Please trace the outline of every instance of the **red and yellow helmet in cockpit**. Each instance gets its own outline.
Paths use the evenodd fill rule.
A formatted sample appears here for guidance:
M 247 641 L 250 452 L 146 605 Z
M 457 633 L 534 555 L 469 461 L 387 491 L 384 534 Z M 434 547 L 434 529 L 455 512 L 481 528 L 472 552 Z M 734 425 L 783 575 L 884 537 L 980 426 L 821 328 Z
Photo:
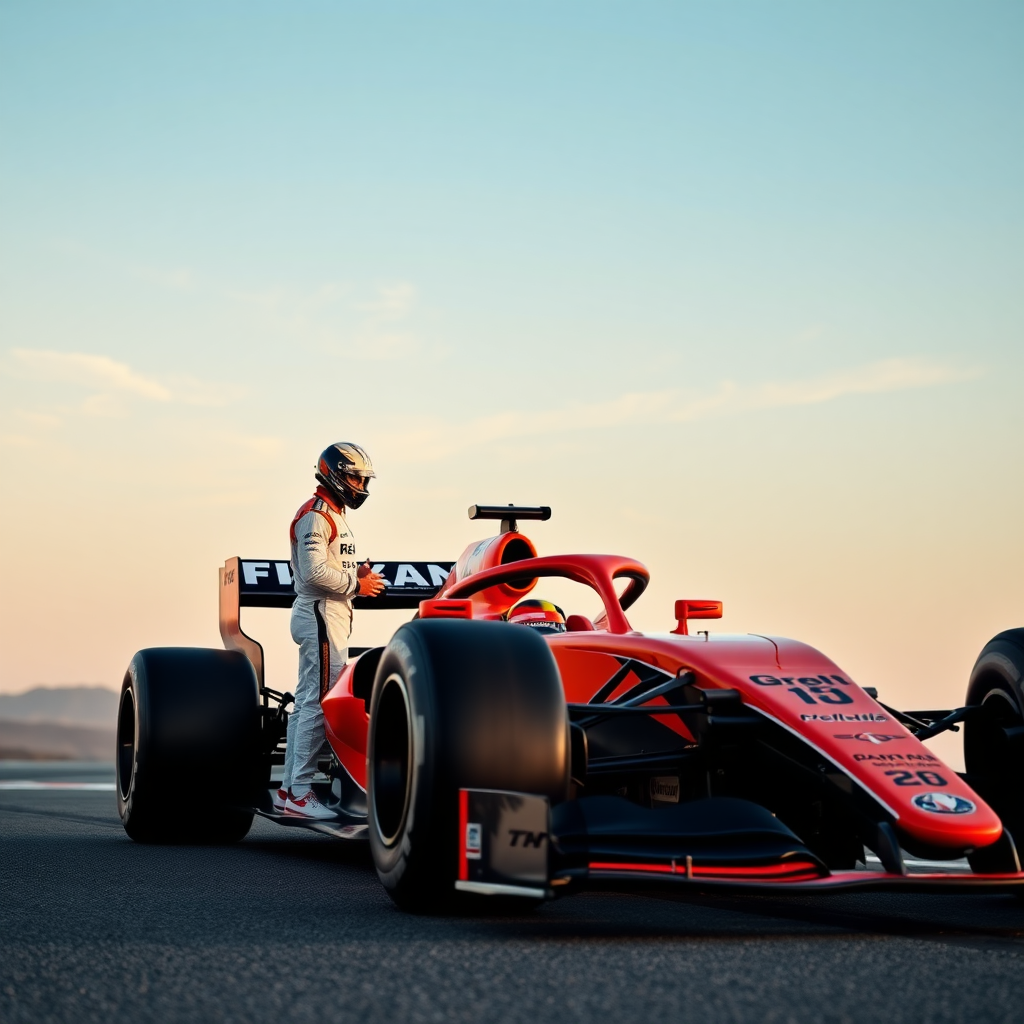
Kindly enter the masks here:
M 507 613 L 507 621 L 530 627 L 544 633 L 562 633 L 566 631 L 566 622 L 564 613 L 559 607 L 549 601 L 537 599 L 528 599 L 520 602 Z

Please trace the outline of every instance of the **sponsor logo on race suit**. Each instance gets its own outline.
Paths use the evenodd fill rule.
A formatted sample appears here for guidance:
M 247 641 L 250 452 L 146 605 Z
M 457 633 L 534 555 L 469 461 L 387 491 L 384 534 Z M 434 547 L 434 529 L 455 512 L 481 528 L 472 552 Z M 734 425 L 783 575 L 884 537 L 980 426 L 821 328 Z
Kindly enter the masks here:
M 913 804 L 921 809 L 932 813 L 943 814 L 967 814 L 972 813 L 976 810 L 976 806 L 971 800 L 949 793 L 935 792 L 921 793 L 913 798 Z
M 834 737 L 839 740 L 854 740 L 879 745 L 896 740 L 902 740 L 909 737 L 897 734 L 883 734 L 871 732 L 862 732 L 855 734 L 838 734 Z

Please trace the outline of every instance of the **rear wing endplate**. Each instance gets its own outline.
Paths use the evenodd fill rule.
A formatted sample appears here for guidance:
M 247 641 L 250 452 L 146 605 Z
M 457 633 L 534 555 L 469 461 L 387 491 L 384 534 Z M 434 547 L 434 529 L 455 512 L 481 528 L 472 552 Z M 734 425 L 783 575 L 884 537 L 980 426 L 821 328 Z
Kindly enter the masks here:
M 284 560 L 262 559 L 244 559 L 234 557 L 227 560 L 219 572 L 219 621 L 221 637 L 227 649 L 242 651 L 253 663 L 261 688 L 264 684 L 264 659 L 262 645 L 244 633 L 240 624 L 240 609 L 244 606 L 290 608 L 296 599 L 289 561 Z M 430 562 L 384 562 L 372 564 L 373 570 L 384 577 L 388 587 L 378 598 L 356 597 L 353 603 L 356 608 L 377 609 L 416 609 L 421 601 L 434 598 L 456 564 L 451 561 Z

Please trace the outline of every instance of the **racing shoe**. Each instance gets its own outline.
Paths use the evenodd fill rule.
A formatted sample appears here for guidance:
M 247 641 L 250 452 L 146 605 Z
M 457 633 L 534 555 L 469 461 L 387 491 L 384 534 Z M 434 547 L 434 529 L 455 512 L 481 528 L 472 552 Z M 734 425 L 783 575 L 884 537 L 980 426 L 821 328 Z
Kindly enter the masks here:
M 321 803 L 312 788 L 306 793 L 299 797 L 294 796 L 290 791 L 284 810 L 286 814 L 291 814 L 317 820 L 336 819 L 336 814 Z
M 288 791 L 283 788 L 279 788 L 270 792 L 272 804 L 275 811 L 284 811 L 288 797 Z

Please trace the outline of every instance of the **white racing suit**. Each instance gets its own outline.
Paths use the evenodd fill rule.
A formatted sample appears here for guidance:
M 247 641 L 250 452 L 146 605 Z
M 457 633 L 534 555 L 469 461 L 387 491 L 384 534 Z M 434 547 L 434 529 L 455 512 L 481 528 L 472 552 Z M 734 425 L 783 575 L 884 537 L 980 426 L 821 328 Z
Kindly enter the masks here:
M 342 507 L 322 488 L 317 489 L 316 496 L 300 508 L 291 526 L 291 568 L 296 594 L 290 621 L 292 639 L 299 645 L 298 681 L 294 694 L 294 707 L 288 721 L 285 762 L 282 787 L 299 797 L 309 790 L 325 735 L 320 700 L 345 665 L 352 620 L 352 601 L 358 590 L 356 547 Z

